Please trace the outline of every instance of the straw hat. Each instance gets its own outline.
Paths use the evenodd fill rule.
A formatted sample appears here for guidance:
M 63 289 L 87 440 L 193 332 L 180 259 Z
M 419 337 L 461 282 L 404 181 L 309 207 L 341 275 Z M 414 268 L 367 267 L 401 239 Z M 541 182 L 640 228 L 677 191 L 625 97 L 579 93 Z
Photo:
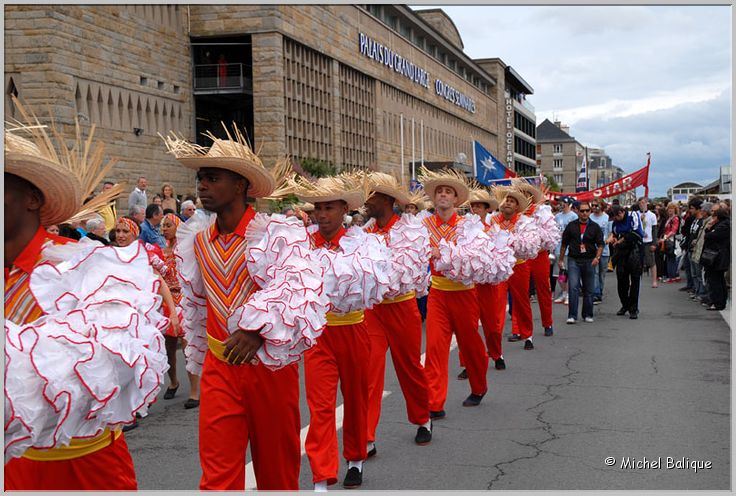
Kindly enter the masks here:
M 312 182 L 300 176 L 292 175 L 286 179 L 286 185 L 281 192 L 285 194 L 292 193 L 298 197 L 300 201 L 316 204 L 315 203 L 342 200 L 346 202 L 350 210 L 356 210 L 364 204 L 367 198 L 368 182 L 366 172 L 344 172 L 336 176 L 319 178 L 316 182 Z
M 469 206 L 473 203 L 486 203 L 491 210 L 495 210 L 499 207 L 499 202 L 487 189 L 483 188 L 472 188 L 470 191 L 469 198 L 467 202 Z
M 517 189 L 526 195 L 535 204 L 539 204 L 544 202 L 545 200 L 542 190 L 536 187 L 525 180 L 516 178 L 512 180 L 512 185 Z
M 158 134 L 164 141 L 169 152 L 185 167 L 195 170 L 208 167 L 225 169 L 245 177 L 249 183 L 248 195 L 255 198 L 269 197 L 277 188 L 280 181 L 290 168 L 287 158 L 278 162 L 272 171 L 267 169 L 257 155 L 250 149 L 244 136 L 237 127 L 233 124 L 234 140 L 227 127 L 222 124 L 229 139 L 225 140 L 215 137 L 209 130 L 205 135 L 213 141 L 212 145 L 208 148 L 189 142 L 181 137 L 177 137 L 173 132 L 168 136 L 164 137 Z
M 452 169 L 445 169 L 435 172 L 422 167 L 420 171 L 420 177 L 425 191 L 431 200 L 434 201 L 436 188 L 440 186 L 448 186 L 454 189 L 457 195 L 454 205 L 456 207 L 466 202 L 469 196 L 469 188 L 467 178 L 463 173 Z
M 410 196 L 408 190 L 402 186 L 398 178 L 390 174 L 374 171 L 369 174 L 369 181 L 371 193 L 381 193 L 395 199 L 393 200 L 403 208 L 408 202 L 409 204 Z
M 517 212 L 525 212 L 531 204 L 530 198 L 524 193 L 512 186 L 498 186 L 493 189 L 500 205 L 505 201 L 506 197 L 510 196 L 518 202 L 519 207 Z
M 418 211 L 426 210 L 427 206 L 428 200 L 425 193 L 423 189 L 419 190 L 409 194 L 408 200 L 405 206 L 411 204 L 415 205 Z
M 298 206 L 302 211 L 307 212 L 307 213 L 315 211 L 315 207 L 312 203 L 306 202 Z

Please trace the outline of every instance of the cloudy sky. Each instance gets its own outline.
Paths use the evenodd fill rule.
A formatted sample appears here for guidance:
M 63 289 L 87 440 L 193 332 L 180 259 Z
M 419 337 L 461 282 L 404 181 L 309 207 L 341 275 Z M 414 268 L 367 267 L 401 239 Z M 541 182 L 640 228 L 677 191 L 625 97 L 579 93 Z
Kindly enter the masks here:
M 518 72 L 535 90 L 528 100 L 536 107 L 537 123 L 554 117 L 571 126 L 570 132 L 582 145 L 604 147 L 616 166 L 631 172 L 645 165 L 647 152 L 652 152 L 652 167 L 650 171 L 650 196 L 664 196 L 669 187 L 688 180 L 706 184 L 718 178 L 720 166 L 731 164 L 730 140 L 731 139 L 731 6 L 445 6 L 433 5 L 412 8 L 442 8 L 454 21 L 464 42 L 466 52 L 471 58 L 499 57 Z

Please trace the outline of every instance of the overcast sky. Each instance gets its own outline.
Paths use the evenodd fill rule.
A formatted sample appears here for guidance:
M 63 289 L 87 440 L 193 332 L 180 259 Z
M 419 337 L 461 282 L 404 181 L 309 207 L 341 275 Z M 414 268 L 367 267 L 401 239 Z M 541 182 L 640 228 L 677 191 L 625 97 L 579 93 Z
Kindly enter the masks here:
M 442 8 L 456 24 L 465 45 L 464 51 L 472 58 L 499 57 L 518 72 L 535 90 L 528 100 L 536 107 L 537 124 L 554 117 L 570 126 L 570 134 L 584 145 L 603 147 L 617 166 L 631 172 L 645 165 L 647 152 L 651 152 L 650 196 L 664 196 L 668 188 L 680 182 L 692 180 L 704 185 L 718 178 L 720 166 L 731 164 L 730 142 L 731 84 L 731 6 L 443 6 L 435 5 L 412 8 Z

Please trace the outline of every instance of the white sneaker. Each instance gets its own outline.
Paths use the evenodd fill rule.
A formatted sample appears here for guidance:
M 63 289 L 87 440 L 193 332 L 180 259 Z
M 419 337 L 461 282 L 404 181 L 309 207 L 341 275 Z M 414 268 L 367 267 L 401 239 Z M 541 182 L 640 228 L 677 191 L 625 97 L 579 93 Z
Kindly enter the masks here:
M 569 305 L 569 299 L 567 296 L 564 300 L 564 305 Z
M 568 324 L 574 324 L 576 323 L 576 319 L 571 317 L 566 320 L 567 325 Z
M 553 301 L 556 303 L 561 303 L 565 300 L 565 296 L 563 295 L 560 296 Z
M 591 317 L 585 317 L 584 320 L 586 323 L 590 323 L 594 322 L 594 319 Z

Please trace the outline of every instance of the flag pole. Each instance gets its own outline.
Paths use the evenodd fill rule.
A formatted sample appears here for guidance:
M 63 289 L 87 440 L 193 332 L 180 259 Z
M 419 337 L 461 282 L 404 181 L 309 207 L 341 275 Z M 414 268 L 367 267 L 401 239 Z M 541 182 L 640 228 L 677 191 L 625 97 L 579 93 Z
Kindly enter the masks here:
M 415 125 L 415 121 L 414 117 L 412 117 L 411 124 L 411 131 L 412 153 L 412 163 L 411 167 L 412 175 L 412 180 L 415 179 Z
M 400 153 L 401 161 L 400 159 L 401 169 L 401 180 L 402 186 L 404 183 L 405 170 L 404 163 L 404 135 L 403 116 L 403 112 L 400 115 Z
M 648 198 L 649 196 L 649 188 L 648 184 L 649 174 L 651 155 L 651 152 L 647 152 L 647 159 L 648 157 L 646 169 L 647 168 L 646 174 L 645 185 L 644 184 L 645 189 L 644 196 Z
M 473 158 L 473 177 L 477 179 L 477 167 L 476 150 L 475 141 L 473 138 L 472 142 Z
M 424 133 L 423 120 L 424 119 L 420 120 L 420 161 L 422 168 L 424 165 Z

